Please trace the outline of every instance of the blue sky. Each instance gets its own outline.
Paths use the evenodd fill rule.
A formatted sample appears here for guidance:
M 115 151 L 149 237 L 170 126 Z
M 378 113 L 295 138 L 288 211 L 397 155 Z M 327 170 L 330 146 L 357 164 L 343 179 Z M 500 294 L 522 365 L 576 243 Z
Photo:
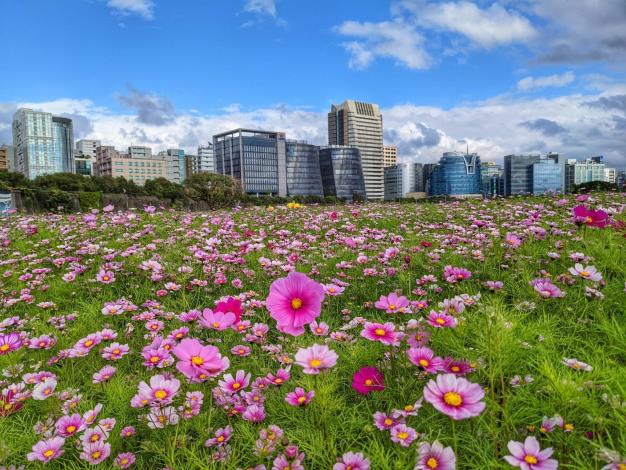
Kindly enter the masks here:
M 403 159 L 434 161 L 445 151 L 469 146 L 488 159 L 498 160 L 505 154 L 518 151 L 558 151 L 578 158 L 603 153 L 612 164 L 626 167 L 626 2 L 620 0 L 429 1 L 425 0 L 364 1 L 298 0 L 91 0 L 19 1 L 1 0 L 0 39 L 4 45 L 3 58 L 11 73 L 0 73 L 0 142 L 10 139 L 10 118 L 16 107 L 25 105 L 74 117 L 77 137 L 99 138 L 112 145 L 147 144 L 157 149 L 180 146 L 190 151 L 215 133 L 236 126 L 270 127 L 318 143 L 325 143 L 325 115 L 331 103 L 349 98 L 378 103 L 384 111 L 386 142 L 398 144 Z

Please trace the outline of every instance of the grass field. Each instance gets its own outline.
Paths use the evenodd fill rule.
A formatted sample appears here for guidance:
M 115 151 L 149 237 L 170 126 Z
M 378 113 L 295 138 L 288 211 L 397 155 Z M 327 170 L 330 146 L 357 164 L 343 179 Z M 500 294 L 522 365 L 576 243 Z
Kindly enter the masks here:
M 188 213 L 149 208 L 145 211 L 58 215 L 12 215 L 0 219 L 0 465 L 65 469 L 130 467 L 144 469 L 264 468 L 289 469 L 375 469 L 452 468 L 451 451 L 458 469 L 525 468 L 535 470 L 552 468 L 575 469 L 626 468 L 626 252 L 624 195 L 607 193 L 576 201 L 574 197 L 451 202 L 443 204 L 375 204 L 329 207 L 251 207 L 211 213 Z M 508 441 L 524 442 L 533 435 L 550 456 L 527 449 L 514 460 Z M 604 210 L 608 223 L 573 215 L 575 206 Z M 427 445 L 437 441 L 450 450 L 431 456 Z M 311 400 L 291 394 L 297 387 L 315 392 Z M 308 348 L 317 343 L 331 350 L 314 356 Z M 201 360 L 191 345 L 217 346 L 205 349 Z

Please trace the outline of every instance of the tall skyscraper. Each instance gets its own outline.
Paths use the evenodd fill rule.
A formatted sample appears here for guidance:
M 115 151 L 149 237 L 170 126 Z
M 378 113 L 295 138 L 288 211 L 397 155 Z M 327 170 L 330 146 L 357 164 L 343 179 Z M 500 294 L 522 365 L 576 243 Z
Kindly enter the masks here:
M 214 154 L 212 141 L 205 146 L 199 146 L 197 152 L 196 156 L 193 163 L 193 173 L 216 172 Z
M 465 154 L 454 152 L 445 152 L 437 165 L 433 170 L 430 180 L 429 196 L 438 196 L 475 197 L 481 195 L 481 168 L 480 157 L 476 154 Z
M 287 192 L 289 196 L 323 196 L 323 192 L 319 158 L 319 147 L 308 143 L 291 140 L 286 140 L 286 168 Z
M 62 172 L 74 172 L 74 152 L 73 127 L 71 119 L 60 117 L 47 113 L 20 107 L 13 116 L 13 139 L 16 167 L 15 171 L 21 172 L 28 178 L 33 179 L 40 175 Z
M 367 199 L 379 200 L 384 198 L 383 147 L 383 120 L 378 105 L 349 100 L 345 102 L 339 105 L 332 105 L 328 117 L 329 145 L 344 145 L 358 148 L 360 152 Z
M 567 175 L 565 158 L 556 153 L 549 153 L 545 155 L 535 154 L 512 154 L 504 157 L 505 197 L 517 194 L 542 194 L 548 192 L 565 192 Z
M 240 181 L 245 192 L 249 194 L 262 195 L 277 195 L 283 197 L 287 195 L 286 152 L 285 134 L 280 132 L 273 132 L 241 128 L 213 136 L 213 148 L 217 173 L 228 175 Z
M 397 146 L 383 146 L 383 164 L 384 168 L 397 164 Z
M 328 147 L 320 147 L 319 151 L 320 169 L 322 179 L 323 191 L 325 196 L 333 196 L 348 200 L 352 200 L 356 197 L 366 198 L 366 190 L 359 149 L 355 147 L 343 146 L 330 146 Z
M 97 147 L 101 146 L 101 141 L 97 140 L 81 139 L 76 142 L 76 153 L 80 152 L 84 157 L 91 157 L 95 159 L 97 151 Z

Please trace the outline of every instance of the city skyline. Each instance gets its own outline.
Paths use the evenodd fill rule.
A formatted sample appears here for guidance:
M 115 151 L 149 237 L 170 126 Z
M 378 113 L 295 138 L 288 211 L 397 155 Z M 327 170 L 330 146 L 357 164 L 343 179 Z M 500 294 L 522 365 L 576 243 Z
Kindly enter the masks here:
M 623 66 L 617 65 L 625 56 L 626 7 L 619 1 L 596 2 L 577 0 L 577 8 L 564 8 L 561 0 L 512 2 L 343 2 L 331 10 L 329 1 L 314 5 L 300 2 L 257 0 L 205 4 L 140 0 L 87 0 L 54 2 L 7 2 L 0 39 L 7 43 L 20 37 L 19 25 L 29 24 L 30 32 L 19 48 L 8 48 L 4 59 L 20 72 L 0 76 L 0 143 L 11 144 L 11 119 L 18 107 L 27 107 L 73 118 L 75 139 L 97 139 L 112 146 L 145 145 L 158 149 L 182 148 L 191 153 L 211 141 L 213 135 L 238 127 L 274 130 L 317 145 L 327 144 L 327 114 L 331 104 L 351 99 L 380 105 L 384 121 L 384 145 L 397 145 L 399 161 L 437 162 L 443 152 L 465 150 L 478 153 L 483 161 L 499 161 L 507 154 L 553 151 L 577 160 L 603 154 L 608 167 L 626 168 L 626 89 Z M 327 13 L 322 19 L 315 13 L 326 8 Z

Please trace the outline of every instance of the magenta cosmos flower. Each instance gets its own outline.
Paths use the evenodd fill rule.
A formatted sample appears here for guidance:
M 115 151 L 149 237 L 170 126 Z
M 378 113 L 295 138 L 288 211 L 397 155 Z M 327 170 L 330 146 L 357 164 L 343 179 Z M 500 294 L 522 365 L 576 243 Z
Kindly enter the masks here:
M 384 310 L 388 313 L 404 313 L 408 310 L 409 302 L 407 298 L 403 296 L 399 296 L 393 292 L 386 296 L 380 296 L 379 300 L 375 302 L 375 307 L 380 310 Z
M 65 439 L 59 436 L 39 441 L 32 447 L 32 451 L 27 455 L 27 459 L 30 461 L 38 460 L 45 463 L 57 458 L 63 454 L 62 446 L 64 445 Z
M 364 326 L 361 336 L 371 341 L 378 341 L 386 345 L 391 345 L 395 346 L 399 345 L 403 334 L 395 332 L 395 326 L 392 322 L 387 322 L 383 324 L 379 323 L 373 323 L 367 322 Z
M 219 331 L 225 330 L 236 322 L 236 317 L 234 313 L 228 312 L 214 311 L 208 308 L 203 310 L 203 315 L 199 321 L 200 325 L 207 329 L 211 329 Z
M 294 406 L 304 406 L 310 403 L 312 399 L 315 395 L 315 391 L 310 391 L 306 392 L 302 387 L 296 387 L 294 391 L 290 392 L 285 396 L 285 400 L 289 405 Z
M 449 416 L 455 420 L 460 420 L 480 415 L 485 407 L 485 403 L 481 401 L 484 397 L 484 393 L 481 387 L 477 384 L 472 383 L 461 377 L 458 377 L 453 374 L 444 374 L 436 377 L 436 380 L 430 380 L 424 389 L 424 399 L 430 403 L 439 411 Z
M 233 297 L 230 297 L 223 301 L 217 302 L 213 311 L 216 312 L 228 313 L 232 313 L 235 317 L 235 323 L 239 322 L 243 313 L 242 303 L 237 299 Z
M 211 345 L 207 346 L 203 346 L 200 341 L 194 338 L 185 338 L 176 346 L 172 349 L 172 353 L 179 359 L 175 367 L 188 378 L 198 381 L 202 381 L 214 376 L 218 375 L 229 367 L 230 363 L 228 357 L 222 357 L 217 347 Z
M 269 294 L 266 300 L 266 305 L 271 317 L 277 321 L 277 326 L 280 331 L 294 336 L 298 336 L 305 332 L 304 326 L 309 324 L 320 315 L 322 302 L 324 298 L 324 288 L 304 274 L 296 272 L 290 272 L 286 278 L 277 279 L 271 284 Z
M 564 297 L 565 293 L 562 291 L 548 279 L 539 278 L 531 281 L 530 284 L 539 295 L 543 298 L 551 298 Z
M 370 470 L 370 460 L 364 457 L 362 453 L 347 452 L 335 463 L 332 470 Z
M 410 348 L 407 352 L 407 356 L 412 363 L 428 373 L 434 374 L 442 370 L 443 366 L 443 359 L 439 357 L 434 356 L 434 352 L 428 347 L 422 347 L 418 348 Z
M 444 448 L 442 444 L 435 440 L 432 445 L 428 443 L 422 443 L 419 449 L 418 461 L 415 467 L 415 470 L 455 470 L 456 460 L 454 452 L 451 447 Z
M 580 205 L 573 208 L 573 216 L 575 223 L 582 224 L 590 226 L 599 228 L 603 228 L 607 226 L 609 222 L 607 213 L 601 210 L 596 211 L 588 209 L 584 205 Z
M 222 381 L 221 379 L 218 383 L 222 391 L 228 394 L 232 394 L 237 393 L 245 389 L 249 385 L 251 377 L 251 373 L 247 373 L 243 370 L 238 370 L 234 377 L 230 374 L 225 374 Z
M 427 320 L 430 325 L 436 328 L 443 328 L 445 327 L 450 328 L 454 328 L 457 326 L 457 322 L 455 318 L 451 315 L 441 312 L 431 310 L 428 316 Z
M 539 443 L 534 436 L 528 436 L 523 443 L 510 440 L 507 446 L 512 455 L 505 456 L 504 459 L 512 466 L 521 468 L 523 470 L 556 470 L 558 467 L 558 460 L 548 458 L 553 454 L 552 448 L 547 448 L 541 451 Z
M 384 374 L 375 367 L 363 367 L 353 375 L 352 388 L 360 394 L 368 394 L 373 391 L 381 391 L 385 389 L 384 380 Z
M 0 334 L 0 355 L 7 354 L 20 348 L 24 343 L 24 342 L 19 334 L 15 332 L 12 332 L 7 334 Z
M 417 434 L 414 429 L 401 423 L 396 425 L 392 427 L 390 431 L 391 435 L 391 440 L 399 444 L 404 447 L 409 447 L 412 442 L 417 438 Z
M 82 431 L 84 426 L 84 422 L 82 416 L 79 414 L 74 414 L 72 415 L 67 415 L 63 416 L 56 422 L 55 427 L 57 434 L 62 437 L 70 437 Z
M 303 367 L 303 372 L 307 374 L 319 374 L 320 370 L 330 368 L 336 365 L 338 356 L 335 352 L 329 349 L 326 345 L 315 344 L 307 348 L 303 348 L 299 349 L 295 356 L 295 363 Z
M 114 282 L 115 280 L 115 274 L 111 271 L 101 270 L 97 273 L 96 277 L 97 281 L 98 281 L 105 284 L 109 284 Z

